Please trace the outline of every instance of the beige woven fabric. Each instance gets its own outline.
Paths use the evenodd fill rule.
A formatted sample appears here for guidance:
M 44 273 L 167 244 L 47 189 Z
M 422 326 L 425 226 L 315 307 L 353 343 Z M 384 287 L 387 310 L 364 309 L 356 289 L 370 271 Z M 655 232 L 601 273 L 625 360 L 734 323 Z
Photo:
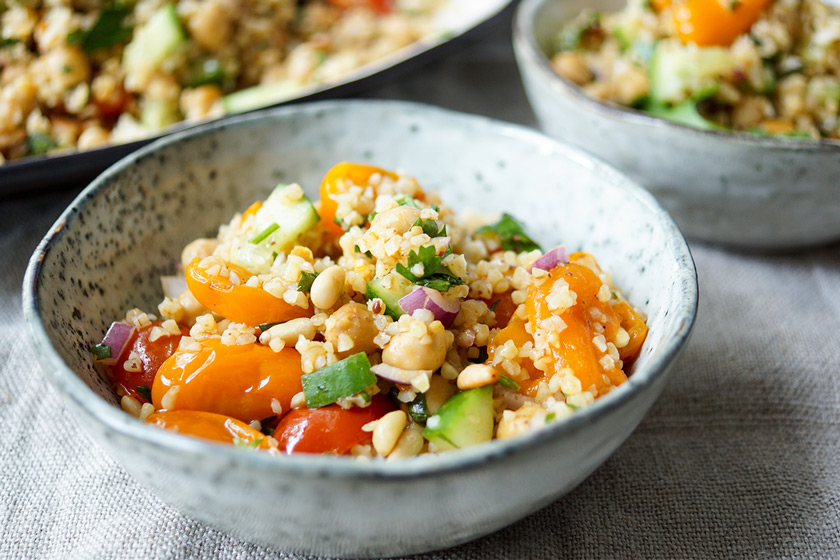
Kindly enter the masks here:
M 700 313 L 693 338 L 664 394 L 629 440 L 598 471 L 573 492 L 543 510 L 498 533 L 454 549 L 421 556 L 430 559 L 601 558 L 840 558 L 840 246 L 777 256 L 742 254 L 693 244 L 701 285 Z M 140 487 L 78 427 L 38 369 L 20 311 L 20 287 L 27 257 L 72 196 L 62 192 L 0 201 L 0 251 L 6 266 L 0 278 L 0 559 L 206 558 L 255 559 L 292 557 L 233 539 L 179 514 Z M 502 22 L 488 39 L 465 52 L 374 93 L 380 96 L 419 99 L 530 124 L 533 118 L 526 105 L 506 43 L 507 22 Z

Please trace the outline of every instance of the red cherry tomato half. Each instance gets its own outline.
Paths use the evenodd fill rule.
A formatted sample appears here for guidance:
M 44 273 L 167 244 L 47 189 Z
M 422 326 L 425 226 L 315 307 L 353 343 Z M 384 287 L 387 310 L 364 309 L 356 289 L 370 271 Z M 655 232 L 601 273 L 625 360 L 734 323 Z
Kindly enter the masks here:
M 278 441 L 279 449 L 288 453 L 320 453 L 345 454 L 355 445 L 363 442 L 371 437 L 371 433 L 362 431 L 362 426 L 381 417 L 396 408 L 393 402 L 385 396 L 379 395 L 373 397 L 371 405 L 365 408 L 354 407 L 346 410 L 336 404 L 314 409 L 301 408 L 290 411 L 279 423 L 273 435 Z
M 127 394 L 145 403 L 146 399 L 139 394 L 136 388 L 144 385 L 151 388 L 156 374 L 160 367 L 178 348 L 182 335 L 189 335 L 189 330 L 185 327 L 181 327 L 181 335 L 163 336 L 153 341 L 149 340 L 153 326 L 160 326 L 163 321 L 154 321 L 151 325 L 137 331 L 132 336 L 116 363 L 111 368 L 112 378 L 115 388 L 120 388 Z M 126 361 L 133 351 L 139 358 L 141 363 L 140 372 L 128 371 L 124 367 Z

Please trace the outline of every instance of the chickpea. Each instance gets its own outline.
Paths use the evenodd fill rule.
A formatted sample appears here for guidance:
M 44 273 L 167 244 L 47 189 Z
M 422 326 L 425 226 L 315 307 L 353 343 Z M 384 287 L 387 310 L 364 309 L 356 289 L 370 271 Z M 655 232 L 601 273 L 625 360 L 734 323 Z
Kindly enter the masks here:
M 217 239 L 199 238 L 188 244 L 183 250 L 181 254 L 181 264 L 185 267 L 196 258 L 205 258 L 212 255 L 219 243 Z
M 196 88 L 183 90 L 180 97 L 180 107 L 187 120 L 200 120 L 211 115 L 217 103 L 222 97 L 222 91 L 217 85 L 204 85 Z
M 593 75 L 582 58 L 578 53 L 570 52 L 562 52 L 554 56 L 551 61 L 551 65 L 558 74 L 568 80 L 578 85 L 582 85 L 589 82 L 593 79 Z
M 446 358 L 447 347 L 446 340 L 446 331 L 442 328 L 438 329 L 430 328 L 428 332 L 419 337 L 409 331 L 399 333 L 393 337 L 383 351 L 382 358 L 386 364 L 406 370 L 436 370 L 443 364 Z
M 420 216 L 420 210 L 409 206 L 400 206 L 378 213 L 371 224 L 370 231 L 376 233 L 379 237 L 383 237 L 387 232 L 392 231 L 399 234 L 402 234 L 409 230 Z
M 368 353 L 378 350 L 374 340 L 378 333 L 373 314 L 365 305 L 354 302 L 349 302 L 341 307 L 326 320 L 325 340 L 333 345 L 340 359 L 362 351 Z
M 209 1 L 203 4 L 201 9 L 197 10 L 189 19 L 187 26 L 192 37 L 198 45 L 212 52 L 220 50 L 227 42 L 230 36 L 232 27 L 230 17 L 226 13 L 220 2 Z
M 54 107 L 62 103 L 64 94 L 77 85 L 88 80 L 91 72 L 89 63 L 85 54 L 77 47 L 63 46 L 52 50 L 38 58 L 32 65 L 31 75 L 38 89 L 37 93 L 38 99 L 49 107 Z
M 109 136 L 109 132 L 100 126 L 96 125 L 93 125 L 86 128 L 79 137 L 77 144 L 80 149 L 90 149 L 102 146 L 108 143 Z

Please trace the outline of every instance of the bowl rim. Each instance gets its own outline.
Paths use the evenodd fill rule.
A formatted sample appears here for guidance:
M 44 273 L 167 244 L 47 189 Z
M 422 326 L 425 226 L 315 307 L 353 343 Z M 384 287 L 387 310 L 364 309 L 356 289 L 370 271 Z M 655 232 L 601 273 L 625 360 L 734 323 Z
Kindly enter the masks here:
M 534 28 L 534 20 L 544 5 L 557 3 L 561 0 L 521 0 L 514 14 L 513 21 L 513 44 L 520 71 L 526 66 L 531 67 L 539 77 L 544 82 L 558 95 L 571 98 L 576 104 L 607 119 L 625 121 L 631 124 L 660 129 L 674 129 L 683 133 L 718 142 L 725 142 L 757 148 L 765 148 L 836 154 L 840 149 L 840 140 L 822 138 L 818 139 L 797 137 L 769 136 L 762 136 L 743 131 L 713 130 L 704 130 L 653 116 L 638 109 L 599 101 L 585 94 L 579 87 L 558 75 L 551 67 L 546 53 L 539 46 Z
M 114 432 L 163 452 L 173 452 L 198 457 L 210 455 L 258 472 L 272 472 L 324 478 L 401 480 L 445 475 L 527 452 L 550 440 L 586 429 L 602 415 L 624 406 L 668 373 L 687 342 L 695 323 L 699 295 L 696 269 L 688 244 L 671 218 L 647 191 L 618 171 L 591 155 L 522 126 L 417 103 L 375 100 L 336 100 L 306 103 L 262 110 L 166 136 L 127 156 L 111 166 L 84 189 L 63 212 L 42 239 L 29 261 L 22 288 L 23 311 L 42 370 L 64 399 L 108 432 Z M 86 201 L 105 189 L 111 181 L 136 162 L 182 141 L 230 129 L 247 128 L 250 123 L 270 119 L 279 122 L 297 115 L 311 115 L 318 112 L 339 113 L 348 111 L 375 110 L 380 107 L 429 115 L 433 113 L 445 117 L 444 122 L 466 122 L 494 133 L 530 143 L 537 148 L 563 157 L 596 172 L 605 180 L 626 191 L 650 210 L 652 216 L 664 231 L 665 250 L 679 271 L 677 284 L 686 295 L 678 306 L 670 311 L 678 322 L 673 334 L 664 340 L 662 350 L 645 369 L 635 373 L 629 382 L 564 421 L 510 440 L 495 440 L 451 453 L 421 456 L 401 461 L 358 461 L 353 458 L 302 454 L 278 457 L 263 453 L 245 453 L 233 447 L 178 435 L 144 424 L 99 396 L 66 364 L 51 343 L 39 314 L 40 306 L 38 288 L 44 260 Z

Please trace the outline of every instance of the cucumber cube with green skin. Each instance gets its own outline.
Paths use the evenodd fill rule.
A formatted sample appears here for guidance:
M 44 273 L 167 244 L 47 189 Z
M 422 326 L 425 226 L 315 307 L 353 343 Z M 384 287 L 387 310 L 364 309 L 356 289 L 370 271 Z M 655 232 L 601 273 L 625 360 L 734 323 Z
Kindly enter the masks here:
M 304 195 L 297 199 L 290 201 L 284 192 L 291 186 L 285 185 L 278 185 L 254 216 L 253 228 L 256 235 L 235 249 L 231 258 L 233 263 L 243 267 L 255 274 L 263 274 L 268 272 L 276 256 L 288 248 L 302 234 L 316 225 L 320 218 L 310 200 Z
M 159 68 L 164 61 L 186 43 L 187 37 L 173 3 L 166 3 L 157 10 L 149 19 L 145 26 L 135 31 L 134 37 L 124 50 L 122 65 L 127 74 L 144 71 L 149 73 Z
M 409 280 L 398 274 L 391 273 L 383 278 L 375 278 L 367 283 L 366 288 L 366 295 L 367 299 L 379 298 L 385 306 L 385 312 L 395 320 L 406 313 L 399 304 L 399 300 L 406 295 L 412 290 L 412 284 Z
M 665 105 L 652 103 L 645 106 L 643 110 L 653 116 L 661 118 L 677 123 L 703 130 L 720 130 L 725 128 L 717 124 L 704 118 L 699 112 L 694 101 L 690 100 L 671 107 Z
M 683 45 L 669 41 L 659 41 L 656 46 L 649 65 L 650 96 L 652 101 L 658 103 L 677 104 L 688 99 L 699 99 L 718 84 L 722 78 L 734 68 L 734 60 L 729 50 L 721 47 L 698 47 L 694 45 Z
M 428 440 L 434 443 L 439 450 L 448 450 L 462 448 L 492 440 L 494 426 L 493 393 L 493 385 L 483 387 L 462 391 L 454 395 L 443 404 L 436 414 L 427 420 L 423 435 Z
M 371 366 L 367 356 L 363 351 L 311 373 L 302 375 L 301 381 L 306 402 L 308 408 L 317 408 L 333 404 L 340 398 L 354 395 L 363 391 L 376 383 L 377 379 L 371 370 Z
M 303 87 L 290 80 L 280 82 L 263 84 L 240 90 L 225 96 L 221 101 L 226 114 L 236 114 L 276 104 L 299 95 Z

